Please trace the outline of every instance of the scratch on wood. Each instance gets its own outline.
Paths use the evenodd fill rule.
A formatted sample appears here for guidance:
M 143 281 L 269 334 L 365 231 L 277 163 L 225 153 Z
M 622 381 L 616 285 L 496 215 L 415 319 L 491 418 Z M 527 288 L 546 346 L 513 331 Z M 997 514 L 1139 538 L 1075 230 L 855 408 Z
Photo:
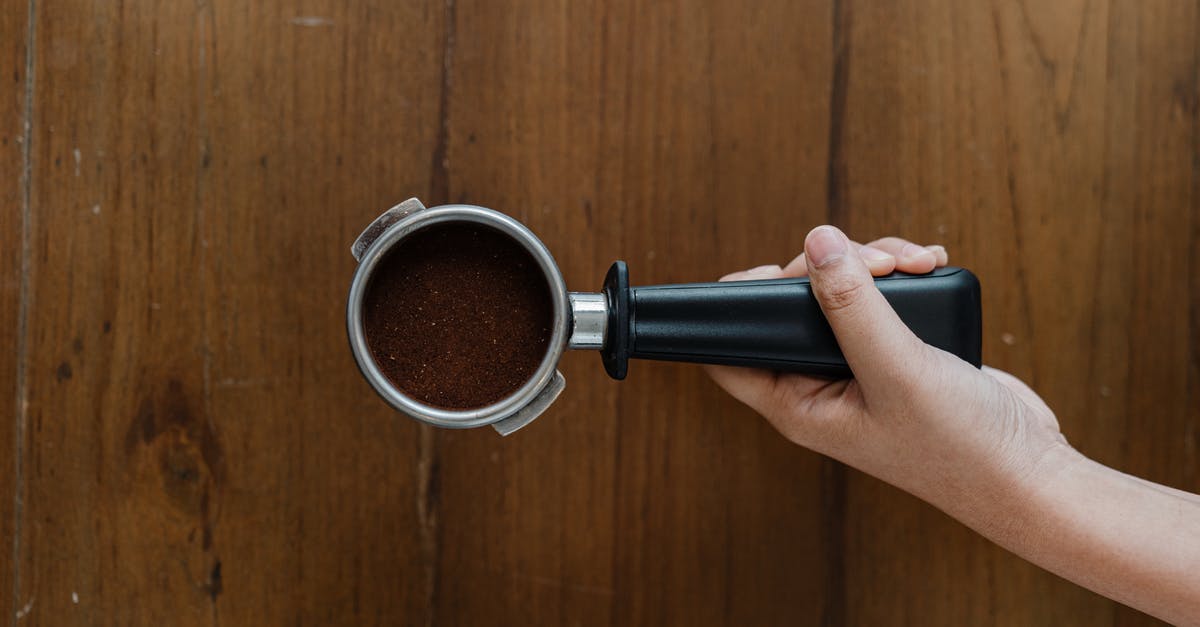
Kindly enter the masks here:
M 320 27 L 331 26 L 335 23 L 331 19 L 319 16 L 298 16 L 291 19 L 290 24 L 303 27 Z
M 32 298 L 30 277 L 32 269 L 32 131 L 35 77 L 36 0 L 27 0 L 27 37 L 25 53 L 25 85 L 22 140 L 22 178 L 21 183 L 22 209 L 20 303 L 18 312 L 16 361 L 14 440 L 13 532 L 11 564 L 13 569 L 12 600 L 14 610 L 21 591 L 21 540 L 23 532 L 24 470 L 24 446 L 29 404 L 28 397 L 27 364 L 29 311 Z M 32 607 L 33 598 L 20 612 L 15 612 L 18 619 Z
M 29 615 L 33 608 L 36 598 L 31 598 L 22 608 L 18 609 L 15 613 L 15 617 L 18 621 Z
M 194 216 L 195 222 L 193 247 L 198 265 L 202 269 L 198 280 L 202 303 L 210 302 L 207 283 L 208 259 L 206 241 L 206 182 L 211 160 L 211 151 L 206 100 L 212 73 L 209 66 L 216 66 L 215 43 L 215 6 L 208 0 L 197 0 L 195 6 L 196 51 L 197 67 L 195 96 L 196 100 L 198 146 L 194 201 Z M 214 440 L 217 429 L 211 412 L 212 402 L 212 360 L 211 339 L 208 310 L 206 305 L 201 317 L 202 351 L 202 383 L 201 414 L 206 433 Z M 213 625 L 220 625 L 218 598 L 223 589 L 220 560 L 216 560 L 206 585 Z M 207 551 L 212 549 L 214 518 L 209 515 L 210 499 L 216 499 L 219 481 L 213 481 L 213 497 L 206 492 L 203 497 L 201 508 L 204 520 L 203 548 Z M 218 464 L 211 467 L 213 473 L 219 473 Z M 209 47 L 214 49 L 210 60 Z
M 523 581 L 527 581 L 540 586 L 592 595 L 607 597 L 615 595 L 615 591 L 608 587 L 585 585 L 562 580 L 558 578 L 517 573 L 513 573 L 509 575 L 513 580 Z
M 260 377 L 256 378 L 224 378 L 217 380 L 214 387 L 221 388 L 240 388 L 263 387 L 271 386 L 277 382 L 277 377 Z

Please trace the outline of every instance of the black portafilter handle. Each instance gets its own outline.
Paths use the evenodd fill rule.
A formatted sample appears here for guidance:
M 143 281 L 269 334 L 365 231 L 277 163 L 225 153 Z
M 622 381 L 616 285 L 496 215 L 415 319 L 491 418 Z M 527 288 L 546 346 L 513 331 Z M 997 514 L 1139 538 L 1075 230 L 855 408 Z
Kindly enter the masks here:
M 743 366 L 841 378 L 853 376 L 806 278 L 629 287 L 628 266 L 617 260 L 608 271 L 603 290 L 607 303 L 607 329 L 601 354 L 606 371 L 615 380 L 625 379 L 629 358 Z M 980 288 L 976 277 L 964 268 L 942 267 L 922 276 L 897 272 L 875 279 L 876 285 L 900 317 L 922 341 L 960 357 L 977 368 L 981 366 L 981 321 Z

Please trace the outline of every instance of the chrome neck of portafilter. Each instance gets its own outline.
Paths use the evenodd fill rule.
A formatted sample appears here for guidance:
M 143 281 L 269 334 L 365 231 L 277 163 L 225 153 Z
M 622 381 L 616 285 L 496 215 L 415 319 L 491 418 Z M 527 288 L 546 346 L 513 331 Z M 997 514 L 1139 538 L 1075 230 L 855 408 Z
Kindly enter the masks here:
M 606 296 L 602 293 L 578 292 L 568 293 L 571 312 L 572 327 L 568 342 L 568 348 L 578 350 L 599 350 L 603 348 L 608 325 L 609 312 Z

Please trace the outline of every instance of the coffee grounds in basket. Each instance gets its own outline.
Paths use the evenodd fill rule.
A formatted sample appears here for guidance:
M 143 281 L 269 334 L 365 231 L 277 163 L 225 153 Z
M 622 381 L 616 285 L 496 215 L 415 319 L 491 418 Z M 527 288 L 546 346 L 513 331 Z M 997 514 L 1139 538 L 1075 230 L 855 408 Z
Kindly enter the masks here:
M 410 397 L 428 405 L 455 410 L 475 409 L 498 402 L 519 389 L 533 376 L 548 350 L 553 324 L 553 302 L 547 280 L 531 253 L 511 238 L 489 227 L 467 222 L 453 222 L 431 226 L 407 236 L 379 262 L 368 285 L 363 302 L 363 321 L 366 341 L 379 368 L 394 385 Z

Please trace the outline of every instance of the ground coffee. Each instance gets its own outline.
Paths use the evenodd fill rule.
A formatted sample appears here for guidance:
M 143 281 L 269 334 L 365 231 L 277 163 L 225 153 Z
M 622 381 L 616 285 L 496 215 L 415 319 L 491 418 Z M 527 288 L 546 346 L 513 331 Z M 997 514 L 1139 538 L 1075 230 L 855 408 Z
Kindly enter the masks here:
M 488 406 L 513 393 L 532 377 L 548 350 L 553 323 L 553 302 L 547 281 L 532 255 L 520 244 L 494 229 L 466 221 L 434 225 L 409 235 L 380 261 L 364 294 L 363 315 L 365 339 L 380 370 L 401 391 L 420 402 L 445 409 L 462 410 Z

